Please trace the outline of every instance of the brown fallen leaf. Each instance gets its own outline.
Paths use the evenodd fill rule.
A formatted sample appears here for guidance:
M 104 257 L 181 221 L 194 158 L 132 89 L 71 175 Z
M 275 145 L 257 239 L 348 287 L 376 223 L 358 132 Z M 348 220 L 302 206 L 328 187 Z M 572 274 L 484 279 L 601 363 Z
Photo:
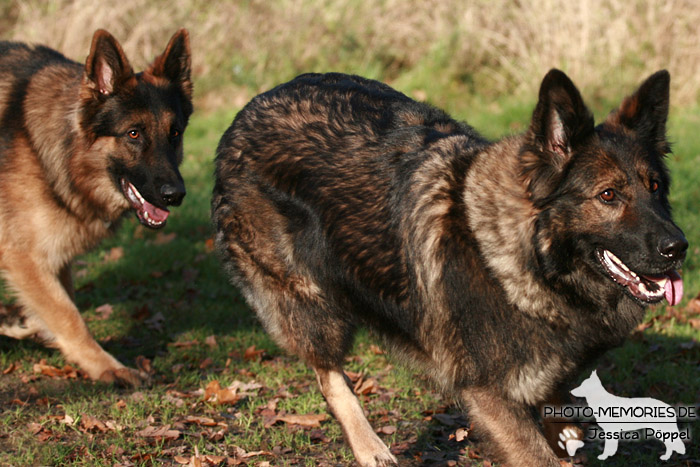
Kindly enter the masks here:
M 113 314 L 114 310 L 112 305 L 110 304 L 105 304 L 98 306 L 95 310 L 96 314 L 98 315 L 97 319 L 100 320 L 105 320 L 107 319 Z
M 379 389 L 379 385 L 376 379 L 372 378 L 358 380 L 355 384 L 354 389 L 355 394 L 360 395 L 376 394 Z
M 205 240 L 205 251 L 209 253 L 213 252 L 215 249 L 215 243 L 214 239 L 210 237 Z
M 59 421 L 60 423 L 65 424 L 69 426 L 73 426 L 75 421 L 74 418 L 67 414 L 65 414 Z
M 204 343 L 212 349 L 213 349 L 217 348 L 218 344 L 217 343 L 216 337 L 215 335 L 211 335 L 207 337 L 206 338 Z
M 219 424 L 213 419 L 208 417 L 194 416 L 187 416 L 183 421 L 184 423 L 200 425 L 201 426 L 215 426 Z
M 652 321 L 646 321 L 648 322 L 643 322 L 638 325 L 635 329 L 634 331 L 637 332 L 642 332 L 649 328 L 653 325 Z
M 309 435 L 309 439 L 314 443 L 324 443 L 322 444 L 330 443 L 330 438 L 328 438 L 323 430 L 319 429 L 315 429 L 311 431 L 310 431 L 308 435 Z
M 31 434 L 35 435 L 42 431 L 45 427 L 39 423 L 31 422 L 27 424 L 28 429 Z
M 138 355 L 135 360 L 136 367 L 143 372 L 149 375 L 154 375 L 155 371 L 152 366 L 151 360 L 141 355 Z
M 66 365 L 62 368 L 58 368 L 47 364 L 46 359 L 41 359 L 38 363 L 33 364 L 33 369 L 34 373 L 55 378 L 59 378 L 74 379 L 78 377 L 78 370 L 74 368 L 69 365 Z
M 262 354 L 266 351 L 264 350 L 257 350 L 254 345 L 247 348 L 244 353 L 244 360 L 249 361 L 256 361 L 262 359 Z
M 6 368 L 2 371 L 2 374 L 5 375 L 9 374 L 16 370 L 18 367 L 18 365 L 17 364 L 13 362 Z
M 84 413 L 81 415 L 80 426 L 81 431 L 86 432 L 100 432 L 105 433 L 111 430 L 104 423 L 95 417 Z
M 45 442 L 52 438 L 53 432 L 44 426 L 38 423 L 31 422 L 27 426 L 31 434 L 34 435 L 39 442 Z
M 456 442 L 461 442 L 468 438 L 469 434 L 469 430 L 466 428 L 458 428 L 454 434 L 454 438 Z
M 364 377 L 364 374 L 360 372 L 354 372 L 347 370 L 344 371 L 344 372 L 348 379 L 354 384 L 356 384 L 360 379 Z
M 169 342 L 168 346 L 172 346 L 178 348 L 188 348 L 199 345 L 199 342 L 196 340 L 189 340 L 191 341 L 187 341 L 170 343 Z
M 393 425 L 385 425 L 387 426 L 383 426 L 376 430 L 378 434 L 379 433 L 389 435 L 393 434 L 397 431 L 397 427 Z
M 286 414 L 282 415 L 275 416 L 276 421 L 280 421 L 292 425 L 298 425 L 307 428 L 316 428 L 320 427 L 320 422 L 324 421 L 328 416 L 325 414 Z
M 110 249 L 106 254 L 104 260 L 107 262 L 114 262 L 120 260 L 124 255 L 124 251 L 123 247 L 119 246 Z
M 204 400 L 208 402 L 220 404 L 236 404 L 243 396 L 238 393 L 237 387 L 221 388 L 220 383 L 216 380 L 212 380 L 206 387 L 204 393 Z
M 223 440 L 225 436 L 228 432 L 228 428 L 226 427 L 219 430 L 215 431 L 214 431 L 210 429 L 208 431 L 207 438 L 209 441 L 216 442 Z
M 204 455 L 204 460 L 207 464 L 215 466 L 217 466 L 221 464 L 227 460 L 227 458 L 223 456 L 208 455 Z
M 700 314 L 700 294 L 694 298 L 690 300 L 687 306 L 688 311 L 695 314 Z
M 153 438 L 158 440 L 163 439 L 170 441 L 176 440 L 181 436 L 181 431 L 172 429 L 170 424 L 159 427 L 149 426 L 135 433 L 135 436 L 146 438 Z
M 269 451 L 262 451 L 264 450 L 247 452 L 243 449 L 237 446 L 233 446 L 232 449 L 234 458 L 241 459 L 247 459 L 264 455 L 268 455 L 273 456 L 274 454 Z
M 211 366 L 214 362 L 210 357 L 206 357 L 201 363 L 200 361 L 199 368 L 201 369 L 205 369 Z
M 177 236 L 178 235 L 174 232 L 167 233 L 159 232 L 156 234 L 156 238 L 153 241 L 153 245 L 158 245 L 156 246 L 168 244 L 173 241 Z

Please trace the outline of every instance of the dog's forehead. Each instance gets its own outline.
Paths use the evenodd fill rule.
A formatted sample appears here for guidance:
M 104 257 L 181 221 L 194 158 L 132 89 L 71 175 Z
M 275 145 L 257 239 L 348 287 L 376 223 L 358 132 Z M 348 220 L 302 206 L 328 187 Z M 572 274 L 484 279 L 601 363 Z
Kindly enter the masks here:
M 662 156 L 656 153 L 649 145 L 642 142 L 632 134 L 618 132 L 598 131 L 597 143 L 591 151 L 587 159 L 588 165 L 602 175 L 606 173 L 610 175 L 617 174 L 628 178 L 628 183 L 632 183 L 636 180 L 645 182 L 653 178 L 661 177 L 664 172 Z
M 155 109 L 157 111 L 169 111 L 176 113 L 181 110 L 182 95 L 178 87 L 168 80 L 158 77 L 154 77 L 147 73 L 139 73 L 135 82 L 131 94 L 135 102 L 142 107 Z
M 126 117 L 120 121 L 129 120 L 132 124 L 138 122 L 144 126 L 152 127 L 157 126 L 163 126 L 168 128 L 175 122 L 183 118 L 180 102 L 174 94 L 171 89 L 163 87 L 151 85 L 147 83 L 140 83 L 129 92 L 124 95 L 119 99 L 119 103 L 114 110 Z

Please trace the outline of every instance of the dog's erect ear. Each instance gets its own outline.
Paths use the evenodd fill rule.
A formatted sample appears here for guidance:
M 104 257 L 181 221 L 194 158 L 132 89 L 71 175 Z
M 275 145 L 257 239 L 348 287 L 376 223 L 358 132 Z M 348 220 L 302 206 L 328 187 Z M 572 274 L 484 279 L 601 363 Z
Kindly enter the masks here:
M 585 105 L 579 92 L 571 80 L 561 70 L 551 69 L 543 79 L 540 89 L 538 102 L 534 111 L 530 127 L 526 135 L 526 142 L 521 154 L 522 173 L 534 197 L 545 196 L 544 187 L 553 188 L 553 178 L 557 176 L 570 159 L 576 147 L 590 136 L 595 128 L 592 114 Z
M 85 75 L 88 85 L 97 91 L 102 95 L 107 96 L 114 93 L 119 86 L 133 75 L 133 71 L 121 47 L 114 37 L 106 31 L 100 29 L 95 32 L 93 38 L 90 52 L 85 65 Z
M 635 93 L 623 100 L 619 108 L 611 113 L 605 123 L 610 125 L 621 126 L 633 131 L 641 138 L 649 142 L 664 154 L 670 152 L 670 146 L 666 138 L 666 124 L 669 110 L 670 90 L 670 75 L 668 71 L 660 70 L 646 79 Z
M 191 64 L 191 57 L 189 41 L 189 32 L 185 29 L 180 29 L 171 38 L 164 52 L 156 58 L 147 71 L 154 76 L 162 77 L 178 85 L 188 99 L 192 99 Z

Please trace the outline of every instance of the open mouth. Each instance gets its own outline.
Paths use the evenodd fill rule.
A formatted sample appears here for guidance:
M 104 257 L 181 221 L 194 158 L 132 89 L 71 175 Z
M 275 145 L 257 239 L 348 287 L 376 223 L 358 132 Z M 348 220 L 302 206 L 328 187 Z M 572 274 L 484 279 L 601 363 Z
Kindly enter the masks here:
M 681 301 L 683 293 L 683 281 L 677 270 L 673 269 L 657 275 L 643 275 L 634 272 L 609 250 L 599 250 L 595 251 L 598 259 L 613 280 L 628 290 L 636 298 L 647 303 L 655 303 L 665 298 L 671 306 L 677 305 Z
M 144 225 L 151 228 L 159 228 L 165 225 L 169 212 L 167 209 L 161 209 L 146 201 L 133 184 L 132 184 L 123 177 L 120 181 L 122 190 L 125 196 L 135 211 L 140 222 Z

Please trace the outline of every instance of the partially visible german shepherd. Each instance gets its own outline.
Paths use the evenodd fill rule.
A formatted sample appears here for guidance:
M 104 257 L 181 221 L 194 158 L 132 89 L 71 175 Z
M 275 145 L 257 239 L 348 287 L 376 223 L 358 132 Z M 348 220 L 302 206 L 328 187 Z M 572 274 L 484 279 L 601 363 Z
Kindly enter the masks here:
M 381 83 L 343 74 L 306 74 L 255 98 L 237 116 L 219 144 L 212 206 L 218 247 L 230 274 L 268 331 L 282 347 L 303 357 L 314 369 L 322 391 L 360 465 L 394 465 L 398 461 L 371 428 L 344 377 L 342 366 L 358 326 L 368 326 L 407 362 L 420 366 L 450 395 L 462 402 L 491 455 L 510 465 L 560 466 L 557 456 L 538 427 L 531 408 L 555 398 L 582 367 L 623 340 L 643 317 L 645 305 L 666 299 L 673 305 L 680 301 L 683 286 L 678 272 L 689 244 L 672 220 L 668 201 L 669 177 L 663 158 L 670 150 L 665 134 L 669 100 L 669 74 L 663 70 L 651 76 L 598 127 L 575 86 L 563 72 L 554 69 L 545 75 L 528 132 L 492 143 L 439 110 L 413 100 Z
M 127 210 L 133 209 L 141 223 L 152 228 L 164 227 L 169 213 L 167 205 L 180 205 L 186 190 L 178 166 L 182 159 L 182 135 L 192 111 L 191 63 L 188 32 L 180 29 L 171 39 L 164 52 L 143 72 L 135 74 L 119 44 L 107 31 L 97 30 L 94 35 L 86 65 L 81 65 L 48 48 L 12 42 L 0 42 L 0 265 L 6 285 L 16 293 L 21 309 L 0 313 L 0 334 L 17 338 L 36 337 L 61 350 L 67 360 L 77 363 L 93 379 L 138 385 L 140 374 L 125 367 L 101 348 L 91 335 L 72 300 L 71 259 L 93 247 L 115 230 L 119 220 Z

